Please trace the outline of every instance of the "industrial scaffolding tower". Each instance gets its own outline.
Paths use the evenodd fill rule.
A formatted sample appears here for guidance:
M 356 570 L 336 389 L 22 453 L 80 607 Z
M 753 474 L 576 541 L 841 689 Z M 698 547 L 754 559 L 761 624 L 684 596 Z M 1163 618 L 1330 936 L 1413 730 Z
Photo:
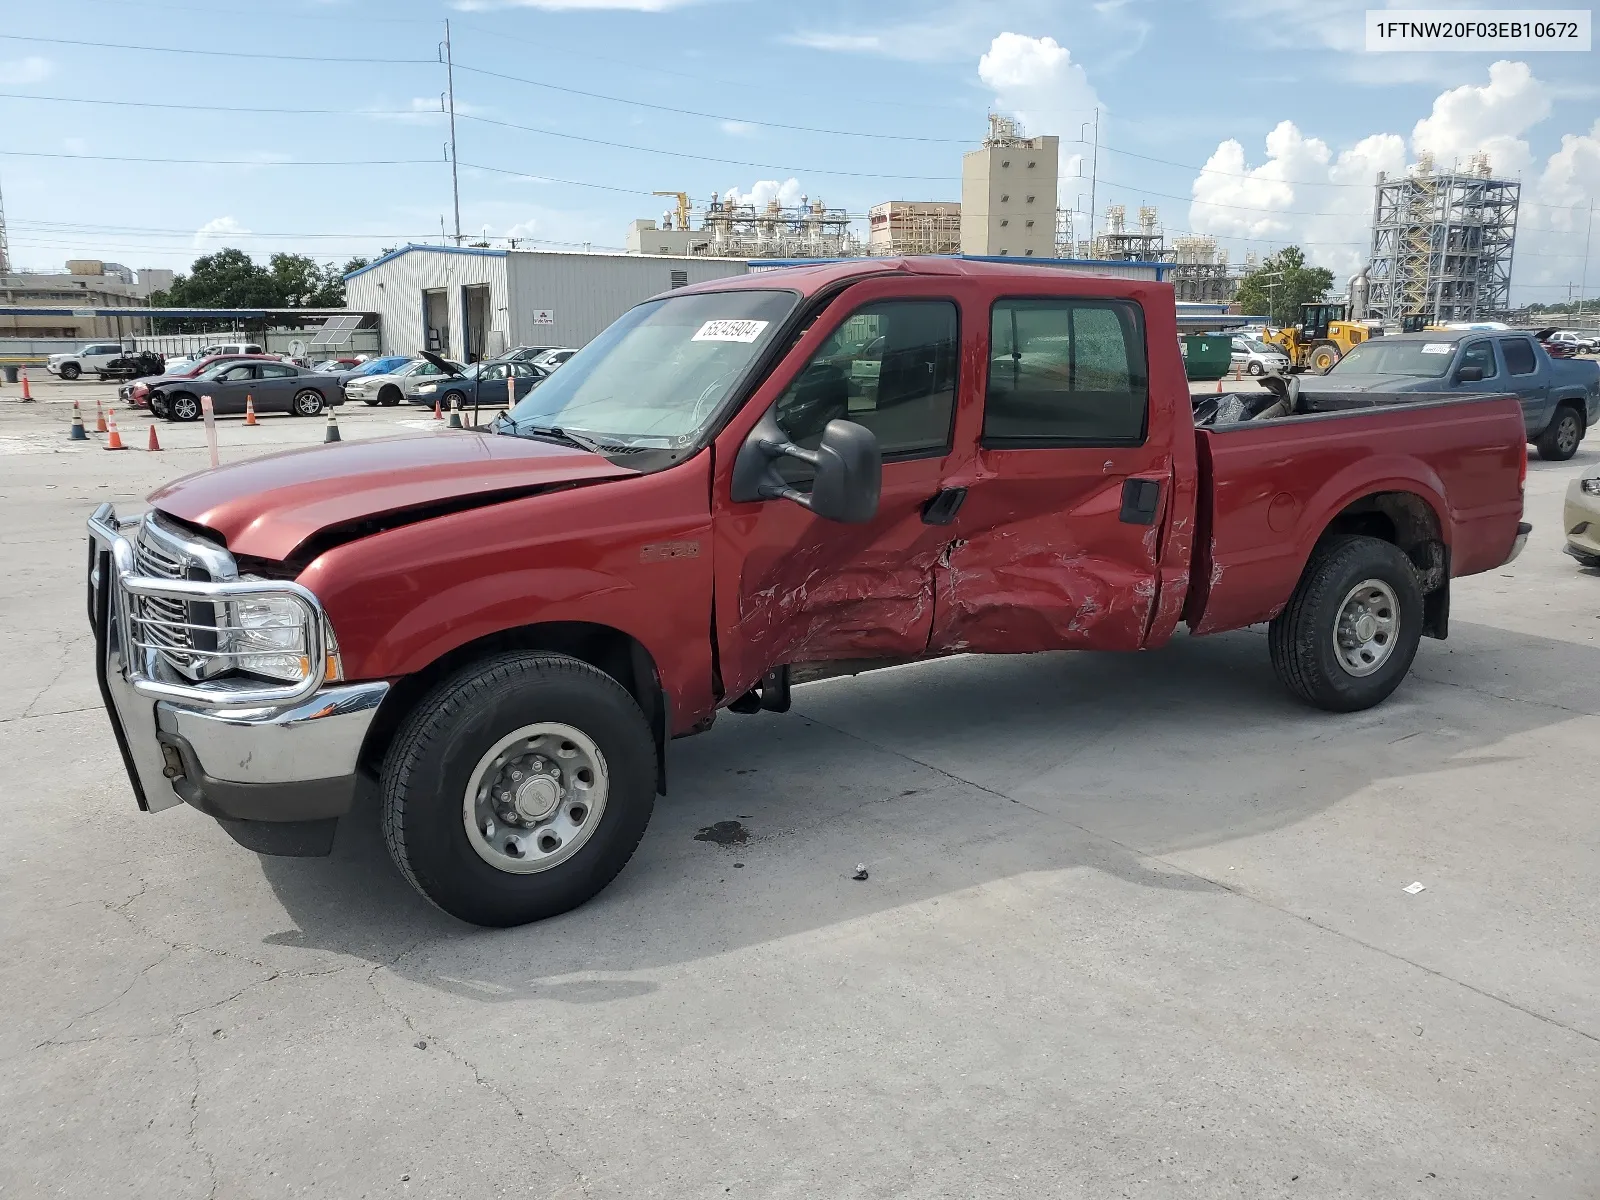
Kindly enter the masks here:
M 1487 155 L 1474 155 L 1465 171 L 1435 172 L 1432 156 L 1424 153 L 1406 177 L 1390 180 L 1378 174 L 1373 222 L 1368 316 L 1398 323 L 1407 315 L 1421 315 L 1431 322 L 1484 320 L 1509 312 L 1509 293 L 1520 190 L 1519 182 L 1492 178 Z

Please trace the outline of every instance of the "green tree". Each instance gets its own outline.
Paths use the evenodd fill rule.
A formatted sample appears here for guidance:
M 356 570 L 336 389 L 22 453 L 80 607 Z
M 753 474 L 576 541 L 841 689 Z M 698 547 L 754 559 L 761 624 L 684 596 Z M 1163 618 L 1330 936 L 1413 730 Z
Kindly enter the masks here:
M 1333 272 L 1325 268 L 1308 266 L 1303 252 L 1298 246 L 1288 246 L 1271 255 L 1255 270 L 1241 280 L 1236 299 L 1245 314 L 1266 314 L 1271 324 L 1280 327 L 1294 324 L 1298 319 L 1301 305 L 1323 300 L 1334 281 Z
M 178 275 L 169 289 L 152 297 L 152 303 L 165 306 L 247 308 L 273 307 L 281 305 L 280 293 L 271 273 L 257 264 L 242 250 L 227 248 L 196 259 L 187 275 Z

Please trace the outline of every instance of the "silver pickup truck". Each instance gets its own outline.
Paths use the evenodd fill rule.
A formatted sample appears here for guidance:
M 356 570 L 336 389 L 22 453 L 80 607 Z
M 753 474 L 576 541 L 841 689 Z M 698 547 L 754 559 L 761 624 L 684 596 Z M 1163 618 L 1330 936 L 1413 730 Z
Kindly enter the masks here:
M 1483 392 L 1516 394 L 1521 401 L 1528 438 L 1543 459 L 1564 460 L 1573 457 L 1588 429 L 1600 419 L 1600 365 L 1593 361 L 1553 359 L 1530 334 L 1512 331 L 1452 330 L 1395 335 L 1372 339 L 1353 348 L 1326 375 L 1316 380 L 1317 393 L 1408 392 Z

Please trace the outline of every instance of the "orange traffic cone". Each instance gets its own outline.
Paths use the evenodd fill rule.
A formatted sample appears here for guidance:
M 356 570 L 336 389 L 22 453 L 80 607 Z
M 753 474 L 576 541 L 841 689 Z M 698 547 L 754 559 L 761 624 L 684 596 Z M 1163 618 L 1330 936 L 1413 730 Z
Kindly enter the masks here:
M 25 369 L 20 372 L 20 379 L 22 391 L 21 400 L 27 402 L 33 400 L 27 373 Z
M 436 399 L 433 416 L 433 420 L 437 421 L 441 421 L 444 419 L 442 414 L 439 400 Z
M 104 449 L 109 450 L 123 450 L 127 448 L 123 443 L 117 429 L 113 412 L 109 422 L 109 437 Z
M 159 442 L 155 425 L 152 423 L 149 427 L 149 432 L 147 448 L 148 451 L 162 451 L 163 449 Z
M 247 404 L 244 425 L 249 426 L 254 426 L 259 424 L 253 406 L 253 394 L 247 396 Z
M 98 433 L 106 433 L 108 428 L 105 415 L 99 400 L 97 398 L 96 405 L 97 414 L 95 432 Z
M 75 398 L 72 421 L 69 431 L 69 440 L 80 441 L 88 440 L 88 436 L 85 430 L 80 407 L 78 402 Z
M 1222 378 L 1218 377 L 1216 384 L 1216 392 L 1220 393 L 1224 392 Z

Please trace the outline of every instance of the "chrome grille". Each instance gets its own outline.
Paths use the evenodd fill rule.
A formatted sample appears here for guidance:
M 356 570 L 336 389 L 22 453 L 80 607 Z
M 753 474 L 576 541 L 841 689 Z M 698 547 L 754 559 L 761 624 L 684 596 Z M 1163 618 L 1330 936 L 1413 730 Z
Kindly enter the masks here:
M 208 673 L 207 667 L 219 661 L 206 651 L 216 650 L 215 611 L 211 604 L 174 598 L 129 595 L 129 615 L 134 643 L 159 651 L 168 664 L 189 678 L 198 678 Z M 182 549 L 186 539 L 148 518 L 141 526 L 134 547 L 135 571 L 140 575 L 158 579 L 209 581 L 213 576 Z

